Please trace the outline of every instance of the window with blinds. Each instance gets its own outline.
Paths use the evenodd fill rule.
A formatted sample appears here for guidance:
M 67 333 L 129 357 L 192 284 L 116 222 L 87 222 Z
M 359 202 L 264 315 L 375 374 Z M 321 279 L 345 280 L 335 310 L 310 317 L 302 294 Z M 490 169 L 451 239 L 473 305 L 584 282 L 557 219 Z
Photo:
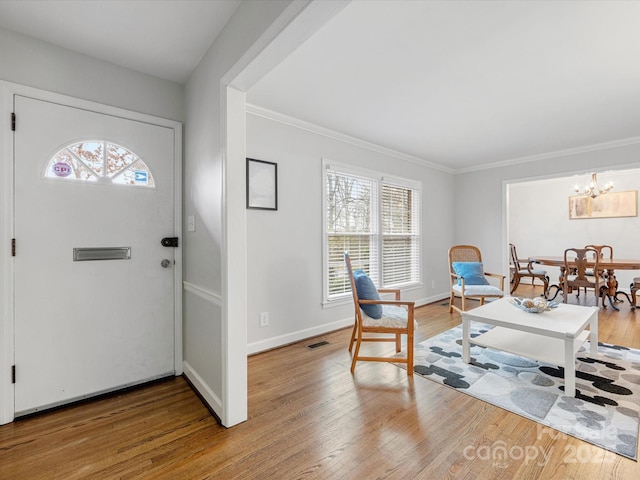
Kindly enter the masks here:
M 326 165 L 324 199 L 325 233 L 325 300 L 340 298 L 350 293 L 351 287 L 344 260 L 344 253 L 349 252 L 354 268 L 360 268 L 367 272 L 378 287 L 396 287 L 420 282 L 420 229 L 419 220 L 420 192 L 416 182 L 397 179 L 390 180 L 371 172 L 359 172 L 352 169 Z
M 382 183 L 381 187 L 382 261 L 382 284 L 387 287 L 419 282 L 419 234 L 418 209 L 420 202 L 418 190 L 398 185 Z

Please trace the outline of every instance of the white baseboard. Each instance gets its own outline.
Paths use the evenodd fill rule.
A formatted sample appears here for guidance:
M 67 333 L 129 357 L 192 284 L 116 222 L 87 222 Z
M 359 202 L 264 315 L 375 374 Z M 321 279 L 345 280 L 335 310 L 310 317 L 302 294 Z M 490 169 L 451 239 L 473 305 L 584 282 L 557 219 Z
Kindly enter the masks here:
M 214 411 L 219 418 L 224 418 L 222 403 L 220 399 L 215 393 L 206 383 L 198 373 L 191 367 L 189 363 L 185 361 L 183 365 L 184 374 L 205 402 L 206 402 L 210 409 Z
M 309 338 L 321 335 L 353 325 L 353 317 L 348 318 L 315 327 L 306 329 L 267 339 L 247 344 L 247 354 L 254 354 L 300 341 Z
M 352 326 L 354 321 L 352 315 L 350 317 L 315 327 L 297 331 L 247 344 L 247 352 L 249 355 L 258 353 L 280 347 L 306 339 L 325 334 L 333 331 Z M 427 297 L 415 301 L 416 307 L 423 306 L 427 304 L 448 299 L 448 293 L 442 295 L 442 293 L 431 297 Z

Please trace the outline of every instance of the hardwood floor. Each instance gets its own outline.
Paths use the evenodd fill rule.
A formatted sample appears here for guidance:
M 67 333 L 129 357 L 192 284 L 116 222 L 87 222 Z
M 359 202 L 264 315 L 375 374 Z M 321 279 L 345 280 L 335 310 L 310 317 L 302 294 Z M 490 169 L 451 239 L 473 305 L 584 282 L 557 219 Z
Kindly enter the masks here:
M 218 425 L 182 377 L 174 378 L 102 399 L 37 415 L 0 427 L 0 480 L 100 479 L 390 479 L 634 479 L 640 476 L 638 463 L 568 436 L 540 430 L 536 423 L 415 375 L 412 380 L 403 370 L 391 364 L 359 362 L 353 377 L 350 373 L 350 355 L 347 349 L 350 332 L 349 328 L 249 358 L 249 421 L 228 430 Z M 623 304 L 620 313 L 601 308 L 599 330 L 601 340 L 640 349 L 640 309 L 636 314 Z M 416 309 L 419 326 L 417 342 L 459 324 L 461 316 L 449 313 L 444 301 Z M 499 466 L 485 456 L 496 451 L 496 445 L 503 445 L 509 454 Z M 525 296 L 540 294 L 540 286 L 520 285 L 517 294 Z M 309 350 L 308 345 L 324 339 L 330 344 Z M 369 345 L 373 348 L 393 348 L 386 345 Z

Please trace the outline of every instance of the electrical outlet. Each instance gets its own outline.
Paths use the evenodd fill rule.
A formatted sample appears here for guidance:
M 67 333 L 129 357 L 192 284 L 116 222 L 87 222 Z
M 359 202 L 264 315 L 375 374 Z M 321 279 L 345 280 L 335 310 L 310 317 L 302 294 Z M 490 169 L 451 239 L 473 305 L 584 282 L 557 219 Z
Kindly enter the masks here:
M 435 280 L 432 280 L 431 287 L 433 289 L 437 288 L 436 287 L 436 283 Z
M 195 216 L 188 216 L 187 219 L 187 231 L 192 232 L 193 232 L 196 230 L 195 221 Z
M 269 325 L 269 313 L 267 312 L 261 312 L 260 315 L 260 327 L 265 327 Z

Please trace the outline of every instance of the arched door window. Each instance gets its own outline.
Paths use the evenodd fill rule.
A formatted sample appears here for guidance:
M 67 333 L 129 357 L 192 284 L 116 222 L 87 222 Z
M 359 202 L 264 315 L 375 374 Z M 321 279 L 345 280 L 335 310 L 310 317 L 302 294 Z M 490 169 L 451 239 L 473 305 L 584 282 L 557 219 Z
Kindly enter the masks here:
M 110 142 L 95 140 L 88 140 L 71 144 L 58 151 L 49 161 L 43 177 L 85 182 L 93 182 L 103 184 L 129 185 L 154 188 L 155 184 L 152 174 L 146 164 L 136 154 L 121 146 Z

